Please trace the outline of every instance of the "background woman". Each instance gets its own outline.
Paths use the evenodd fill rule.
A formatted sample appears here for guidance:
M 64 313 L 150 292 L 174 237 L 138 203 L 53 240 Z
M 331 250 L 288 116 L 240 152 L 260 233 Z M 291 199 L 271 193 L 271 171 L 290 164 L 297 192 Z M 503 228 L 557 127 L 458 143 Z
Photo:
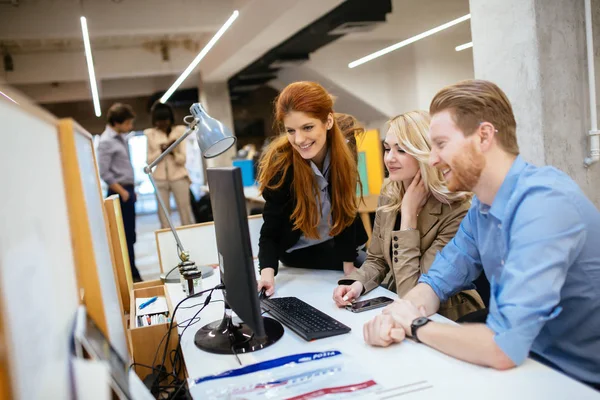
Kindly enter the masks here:
M 161 196 L 170 214 L 170 194 L 173 193 L 182 225 L 192 224 L 190 197 L 189 191 L 190 181 L 186 165 L 186 155 L 185 140 L 157 165 L 153 173 L 158 190 L 157 196 Z M 176 125 L 173 110 L 168 104 L 156 103 L 151 109 L 153 128 L 146 129 L 144 133 L 147 138 L 147 162 L 151 163 L 158 158 L 160 154 L 186 132 L 186 126 Z M 158 215 L 162 228 L 168 228 L 168 223 L 162 210 L 158 205 Z

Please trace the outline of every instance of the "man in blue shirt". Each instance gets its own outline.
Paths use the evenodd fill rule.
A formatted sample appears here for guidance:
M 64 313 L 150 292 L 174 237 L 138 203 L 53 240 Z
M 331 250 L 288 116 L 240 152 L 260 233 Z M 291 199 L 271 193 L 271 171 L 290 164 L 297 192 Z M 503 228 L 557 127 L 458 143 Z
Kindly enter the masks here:
M 536 167 L 527 163 L 520 157 L 516 138 L 516 124 L 510 103 L 504 93 L 493 82 L 469 80 L 444 88 L 434 98 L 430 107 L 431 116 L 430 137 L 432 144 L 430 163 L 438 167 L 447 179 L 451 191 L 473 191 L 476 196 L 454 239 L 440 252 L 428 272 L 422 275 L 417 286 L 402 299 L 397 301 L 364 327 L 365 341 L 371 345 L 386 346 L 410 336 L 451 356 L 476 364 L 504 370 L 521 364 L 531 352 L 539 360 L 577 379 L 600 389 L 600 213 L 567 175 L 552 167 Z M 472 287 L 472 282 L 483 272 L 490 282 L 489 312 L 486 322 L 459 326 L 433 322 L 425 317 L 437 311 L 440 303 L 459 291 Z

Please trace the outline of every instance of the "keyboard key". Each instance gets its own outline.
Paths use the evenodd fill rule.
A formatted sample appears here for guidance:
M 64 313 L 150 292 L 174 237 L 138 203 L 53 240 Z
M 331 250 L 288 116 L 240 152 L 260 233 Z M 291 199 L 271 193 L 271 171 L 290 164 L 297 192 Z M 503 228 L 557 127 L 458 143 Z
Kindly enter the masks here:
M 350 332 L 350 328 L 301 300 L 295 297 L 282 297 L 262 300 L 261 307 L 276 319 L 291 329 L 307 341 L 334 336 Z

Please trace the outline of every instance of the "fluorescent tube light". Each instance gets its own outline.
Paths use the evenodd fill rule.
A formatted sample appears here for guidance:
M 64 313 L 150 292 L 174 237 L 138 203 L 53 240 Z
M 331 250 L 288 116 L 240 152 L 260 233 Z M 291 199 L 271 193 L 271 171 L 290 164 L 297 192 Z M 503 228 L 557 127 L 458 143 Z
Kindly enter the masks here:
M 473 42 L 469 42 L 455 47 L 455 49 L 457 52 L 460 51 L 473 47 Z
M 352 62 L 347 65 L 350 69 L 358 66 L 396 50 L 446 29 L 465 21 L 471 19 L 471 14 L 466 15 L 417 35 L 390 46 Z
M 217 32 L 213 37 L 201 51 L 181 75 L 166 92 L 160 99 L 160 103 L 165 103 L 170 97 L 185 80 L 190 74 L 197 66 L 219 39 L 227 30 L 233 23 L 237 18 L 239 13 L 236 9 L 233 13 L 221 28 Z
M 7 98 L 9 100 L 18 105 L 19 103 L 10 97 L 6 94 L 1 91 L 0 90 L 0 94 Z
M 101 109 L 100 107 L 98 91 L 94 68 L 92 55 L 86 18 L 82 16 L 81 19 L 81 25 L 84 45 L 87 64 L 93 101 L 95 113 L 97 117 L 101 117 Z

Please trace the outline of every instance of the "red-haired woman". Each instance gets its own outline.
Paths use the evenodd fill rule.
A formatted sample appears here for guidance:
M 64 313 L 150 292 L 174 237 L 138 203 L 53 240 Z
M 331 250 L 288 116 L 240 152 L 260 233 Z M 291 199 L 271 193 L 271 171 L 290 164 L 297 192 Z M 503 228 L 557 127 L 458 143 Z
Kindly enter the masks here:
M 260 162 L 258 183 L 266 202 L 263 213 L 264 222 L 259 241 L 259 261 L 261 277 L 258 285 L 260 289 L 264 287 L 268 296 L 274 294 L 274 280 L 280 260 L 286 266 L 304 268 L 342 270 L 347 274 L 354 272 L 358 248 L 367 242 L 367 235 L 357 215 L 358 205 L 356 195 L 358 175 L 355 157 L 334 117 L 332 96 L 321 86 L 313 82 L 298 82 L 288 85 L 278 96 L 275 103 L 275 119 L 283 133 L 268 146 Z

